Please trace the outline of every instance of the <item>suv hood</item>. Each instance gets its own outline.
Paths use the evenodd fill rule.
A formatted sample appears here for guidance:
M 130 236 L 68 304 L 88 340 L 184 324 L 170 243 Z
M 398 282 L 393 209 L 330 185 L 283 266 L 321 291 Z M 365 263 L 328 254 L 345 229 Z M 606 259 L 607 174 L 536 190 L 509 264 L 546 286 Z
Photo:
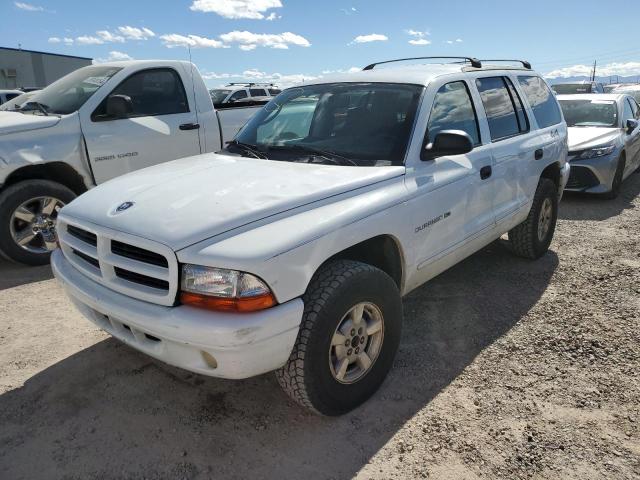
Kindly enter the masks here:
M 404 174 L 404 166 L 360 167 L 306 164 L 209 154 L 205 154 L 166 163 L 128 174 L 110 181 L 87 192 L 64 208 L 62 214 L 99 225 L 164 243 L 176 251 L 185 247 L 230 230 L 298 207 Z M 118 213 L 117 208 L 125 202 L 134 202 L 131 207 Z
M 568 145 L 570 151 L 580 150 L 598 146 L 613 142 L 621 135 L 621 128 L 587 127 L 568 127 Z
M 60 117 L 56 115 L 48 115 L 50 116 L 26 114 L 17 112 L 4 111 L 0 111 L 0 135 L 15 133 L 33 130 L 50 127 L 55 125 L 60 121 Z

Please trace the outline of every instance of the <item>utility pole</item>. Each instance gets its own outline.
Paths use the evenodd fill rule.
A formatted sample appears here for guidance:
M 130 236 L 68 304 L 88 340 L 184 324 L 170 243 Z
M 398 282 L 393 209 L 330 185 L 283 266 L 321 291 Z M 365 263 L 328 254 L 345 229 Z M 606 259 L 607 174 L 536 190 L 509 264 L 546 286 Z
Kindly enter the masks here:
M 595 59 L 594 62 L 593 69 L 591 79 L 592 82 L 595 81 L 596 72 L 596 68 L 597 62 Z

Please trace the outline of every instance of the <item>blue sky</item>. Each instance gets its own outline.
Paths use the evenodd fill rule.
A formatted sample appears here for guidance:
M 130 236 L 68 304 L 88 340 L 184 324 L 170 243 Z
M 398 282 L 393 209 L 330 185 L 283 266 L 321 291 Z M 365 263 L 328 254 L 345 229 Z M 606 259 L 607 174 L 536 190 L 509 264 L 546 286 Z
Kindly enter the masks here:
M 35 0 L 24 2 L 0 0 L 0 45 L 91 57 L 98 60 L 130 58 L 141 59 L 157 58 L 188 59 L 186 45 L 191 45 L 192 57 L 211 87 L 239 79 L 275 80 L 285 85 L 300 79 L 319 76 L 329 71 L 348 70 L 377 60 L 422 55 L 469 55 L 487 58 L 524 58 L 530 60 L 539 72 L 557 77 L 586 73 L 595 58 L 599 62 L 601 74 L 640 75 L 640 43 L 636 40 L 640 22 L 640 1 L 631 1 L 607 10 L 606 2 L 591 0 L 539 0 L 527 2 L 499 0 L 468 1 L 397 0 L 393 2 L 378 0 L 183 0 L 164 1 L 139 0 L 99 2 L 71 0 L 59 1 Z

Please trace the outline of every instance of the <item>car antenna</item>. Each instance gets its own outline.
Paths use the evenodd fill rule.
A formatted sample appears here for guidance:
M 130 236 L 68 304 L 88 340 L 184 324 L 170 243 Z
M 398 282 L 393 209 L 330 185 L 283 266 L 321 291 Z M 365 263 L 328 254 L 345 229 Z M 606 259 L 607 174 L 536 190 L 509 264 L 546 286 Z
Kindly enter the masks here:
M 195 90 L 194 71 L 193 72 L 194 66 L 192 59 L 190 45 L 187 45 L 189 56 L 190 67 L 191 75 L 192 91 L 194 102 L 194 106 L 196 118 L 196 123 L 199 124 L 199 119 L 197 101 Z M 198 139 L 200 153 L 203 153 L 200 136 L 200 130 L 196 131 Z

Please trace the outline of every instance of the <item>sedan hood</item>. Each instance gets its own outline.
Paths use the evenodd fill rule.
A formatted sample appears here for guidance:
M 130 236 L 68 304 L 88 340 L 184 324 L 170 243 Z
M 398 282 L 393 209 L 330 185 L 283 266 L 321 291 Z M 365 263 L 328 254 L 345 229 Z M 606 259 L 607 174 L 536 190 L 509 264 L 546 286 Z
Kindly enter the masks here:
M 17 112 L 4 111 L 0 111 L 0 135 L 8 134 L 27 131 L 50 127 L 55 125 L 60 121 L 60 117 L 52 115 L 47 116 L 41 115 L 25 114 Z
M 614 142 L 620 135 L 622 130 L 618 128 L 590 127 L 568 127 L 568 142 L 570 151 L 582 150 L 603 145 Z
M 404 167 L 357 167 L 294 163 L 210 154 L 206 154 L 165 163 L 117 178 L 89 191 L 62 209 L 63 214 L 120 231 L 161 242 L 176 250 L 242 226 L 298 207 L 404 174 Z M 131 207 L 118 212 L 117 207 L 131 201 Z

